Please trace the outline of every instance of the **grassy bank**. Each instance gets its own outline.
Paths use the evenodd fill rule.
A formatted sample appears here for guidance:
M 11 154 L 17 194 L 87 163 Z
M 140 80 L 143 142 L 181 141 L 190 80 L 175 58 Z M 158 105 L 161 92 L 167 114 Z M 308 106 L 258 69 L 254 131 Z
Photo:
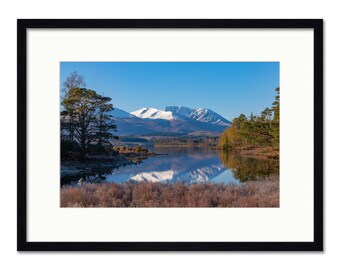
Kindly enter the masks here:
M 113 183 L 93 184 L 85 184 L 78 186 L 61 187 L 61 207 L 279 207 L 279 176 L 272 176 L 264 181 L 250 181 L 240 185 L 232 185 L 205 183 L 187 185 L 180 183 L 173 184 L 141 182 L 143 183 L 127 183 L 117 184 Z

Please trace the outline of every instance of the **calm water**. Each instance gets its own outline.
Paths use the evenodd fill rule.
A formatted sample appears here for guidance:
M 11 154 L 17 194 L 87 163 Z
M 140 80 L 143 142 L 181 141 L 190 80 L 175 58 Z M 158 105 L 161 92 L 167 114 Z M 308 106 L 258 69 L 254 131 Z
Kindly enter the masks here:
M 117 168 L 113 168 L 107 167 L 103 169 L 97 169 L 79 176 L 70 176 L 62 178 L 62 185 L 82 178 L 90 182 L 105 182 L 105 181 L 118 183 L 131 180 L 136 181 L 165 182 L 176 182 L 195 183 L 211 181 L 215 183 L 233 183 L 238 184 L 250 180 L 260 180 L 269 175 L 279 173 L 279 162 L 272 160 L 268 161 L 249 158 L 243 158 L 233 153 L 229 153 L 221 152 L 217 150 L 201 148 L 157 148 L 152 150 L 154 153 L 165 154 L 151 157 L 136 165 L 130 165 Z

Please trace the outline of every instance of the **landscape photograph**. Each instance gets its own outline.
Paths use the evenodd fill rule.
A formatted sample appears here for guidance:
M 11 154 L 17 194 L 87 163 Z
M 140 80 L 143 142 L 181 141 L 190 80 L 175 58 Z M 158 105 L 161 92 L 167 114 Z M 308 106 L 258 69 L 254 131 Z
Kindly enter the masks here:
M 280 62 L 60 62 L 60 207 L 118 207 L 122 208 L 135 207 L 139 208 L 150 207 L 212 207 L 247 208 L 260 207 L 267 208 L 280 207 Z

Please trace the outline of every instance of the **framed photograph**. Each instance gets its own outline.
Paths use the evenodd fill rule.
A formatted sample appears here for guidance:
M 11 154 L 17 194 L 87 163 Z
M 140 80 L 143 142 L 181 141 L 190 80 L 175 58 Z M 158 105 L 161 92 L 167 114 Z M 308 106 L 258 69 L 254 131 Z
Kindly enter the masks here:
M 119 20 L 46 20 L 18 19 L 18 227 L 17 250 L 22 251 L 323 251 L 323 23 L 322 19 L 266 20 L 184 20 L 133 19 Z

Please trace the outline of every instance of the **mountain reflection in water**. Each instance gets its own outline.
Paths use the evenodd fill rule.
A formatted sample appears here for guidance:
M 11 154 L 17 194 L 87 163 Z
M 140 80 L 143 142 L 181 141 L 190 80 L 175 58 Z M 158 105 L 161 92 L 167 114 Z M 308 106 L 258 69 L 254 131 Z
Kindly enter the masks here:
M 221 152 L 215 149 L 195 148 L 156 148 L 151 151 L 164 155 L 158 155 L 149 158 L 136 165 L 132 165 L 116 168 L 106 168 L 89 173 L 72 177 L 62 178 L 62 185 L 77 180 L 81 177 L 86 181 L 93 182 L 101 182 L 105 181 L 118 183 L 131 180 L 134 181 L 165 182 L 172 183 L 176 182 L 193 183 L 209 182 L 220 183 L 238 183 L 250 180 L 260 180 L 269 175 L 279 173 L 279 162 L 272 160 L 262 160 L 250 158 L 244 158 L 230 152 Z

